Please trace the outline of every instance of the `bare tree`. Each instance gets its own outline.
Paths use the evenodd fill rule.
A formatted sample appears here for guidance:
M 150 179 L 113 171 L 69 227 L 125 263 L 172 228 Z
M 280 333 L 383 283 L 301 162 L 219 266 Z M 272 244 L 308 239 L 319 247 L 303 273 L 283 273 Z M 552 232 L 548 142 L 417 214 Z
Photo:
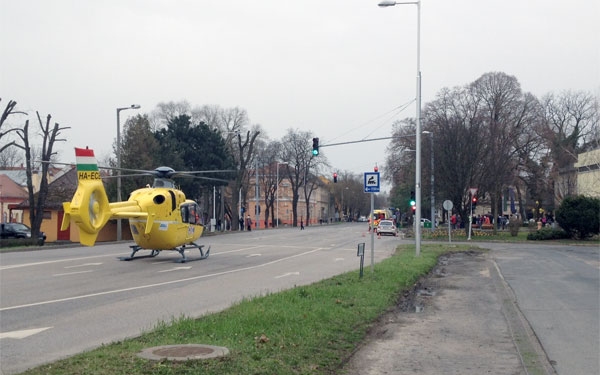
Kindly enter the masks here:
M 1 151 L 0 152 L 0 168 L 15 167 L 20 163 L 21 159 L 18 148 L 16 147 L 8 147 Z
M 56 141 L 65 141 L 58 138 L 62 130 L 69 129 L 69 127 L 60 127 L 58 123 L 51 126 L 51 115 L 47 115 L 45 123 L 42 120 L 38 112 L 36 112 L 42 139 L 41 164 L 39 168 L 41 169 L 41 178 L 40 187 L 37 196 L 37 200 L 35 199 L 32 172 L 35 167 L 32 155 L 32 148 L 30 144 L 29 125 L 29 120 L 26 120 L 24 127 L 16 131 L 23 144 L 16 144 L 17 147 L 21 148 L 25 151 L 26 161 L 26 170 L 29 199 L 30 218 L 32 233 L 32 237 L 37 240 L 43 218 L 43 211 L 48 193 L 48 171 L 53 154 L 54 156 L 53 147 Z
M 261 129 L 259 125 L 254 125 L 250 131 L 250 122 L 246 110 L 236 107 L 224 109 L 217 105 L 206 105 L 192 110 L 194 116 L 205 123 L 210 127 L 219 130 L 223 135 L 226 144 L 234 158 L 239 172 L 231 182 L 229 194 L 231 198 L 231 205 L 226 205 L 227 214 L 231 217 L 233 223 L 237 223 L 240 218 L 240 210 L 237 208 L 241 206 L 247 207 L 246 198 L 250 188 L 249 184 L 250 178 L 250 170 L 255 162 L 255 153 L 259 147 Z M 242 200 L 240 203 L 240 196 Z
M 507 186 L 513 184 L 514 171 L 519 162 L 519 156 L 522 149 L 532 141 L 531 135 L 533 131 L 536 120 L 538 102 L 536 98 L 529 94 L 523 94 L 516 78 L 499 72 L 485 74 L 470 85 L 469 89 L 475 100 L 479 105 L 476 120 L 482 123 L 481 130 L 485 138 L 482 153 L 478 155 L 479 167 L 482 173 L 481 178 L 477 183 L 480 190 L 489 193 L 492 217 L 497 218 L 503 190 Z M 495 224 L 494 231 L 498 228 Z
M 542 99 L 543 111 L 543 130 L 541 134 L 544 138 L 552 156 L 553 164 L 551 173 L 552 179 L 555 183 L 554 190 L 555 199 L 559 204 L 563 198 L 576 193 L 576 174 L 573 165 L 577 160 L 577 154 L 585 150 L 585 145 L 598 144 L 599 113 L 598 106 L 598 98 L 590 93 L 565 91 L 558 95 L 548 94 Z
M 6 129 L 5 123 L 11 115 L 20 114 L 27 114 L 26 112 L 16 111 L 15 108 L 18 103 L 10 99 L 0 118 L 0 140 L 5 139 L 11 134 L 9 133 L 17 132 L 19 128 L 12 128 Z M 1 153 L 10 147 L 16 145 L 15 140 L 5 143 L 4 142 L 0 143 L 0 153 Z M 0 101 L 2 100 L 0 97 Z
M 247 129 L 250 123 L 248 116 L 247 111 L 241 108 L 236 107 L 225 109 L 217 105 L 205 105 L 203 106 L 192 110 L 193 117 L 220 131 L 227 139 L 231 139 L 238 133 Z
M 361 215 L 368 216 L 370 209 L 370 199 L 369 195 L 364 193 L 363 175 L 359 174 L 355 174 L 347 170 L 345 171 L 338 172 L 338 183 L 329 184 L 331 191 L 331 195 L 333 199 L 333 204 L 341 214 L 340 217 L 346 213 L 353 219 Z
M 176 102 L 172 101 L 168 102 L 161 102 L 157 104 L 157 108 L 154 110 L 149 118 L 149 122 L 151 126 L 152 131 L 155 132 L 160 129 L 167 127 L 168 122 L 173 119 L 182 115 L 191 115 L 191 107 L 188 101 L 184 101 Z
M 468 222 L 469 210 L 469 188 L 478 186 L 482 177 L 481 160 L 486 140 L 483 129 L 484 123 L 479 120 L 478 105 L 477 99 L 471 95 L 467 87 L 461 88 L 443 89 L 432 103 L 428 103 L 424 111 L 424 128 L 434 134 L 437 141 L 435 147 L 435 169 L 436 195 L 452 201 L 456 211 L 460 215 L 464 222 Z M 426 162 L 423 168 L 429 168 Z
M 237 207 L 243 203 L 239 201 L 240 195 L 244 199 L 247 195 L 249 188 L 250 170 L 254 161 L 255 155 L 255 145 L 260 132 L 259 128 L 256 127 L 252 130 L 247 130 L 243 137 L 241 132 L 238 132 L 230 145 L 238 168 L 238 172 L 230 185 L 232 190 L 231 195 L 232 199 L 231 214 L 233 224 L 240 220 L 240 213 Z
M 276 220 L 279 220 L 274 209 L 277 196 L 277 189 L 284 175 L 276 170 L 281 167 L 280 161 L 281 147 L 281 143 L 277 141 L 274 141 L 267 143 L 258 156 L 258 161 L 261 166 L 262 173 L 259 176 L 260 185 L 265 205 L 264 218 L 264 227 L 269 228 L 269 216 L 271 216 L 270 221 L 273 227 L 276 225 Z
M 281 141 L 282 145 L 282 159 L 289 163 L 285 168 L 292 190 L 292 226 L 298 226 L 298 204 L 300 196 L 300 189 L 304 188 L 303 192 L 306 204 L 307 223 L 310 218 L 310 212 L 308 203 L 312 192 L 316 187 L 316 183 L 313 176 L 311 176 L 311 168 L 316 171 L 320 166 L 327 162 L 322 155 L 316 157 L 311 153 L 312 147 L 310 141 L 312 138 L 312 133 L 289 129 Z

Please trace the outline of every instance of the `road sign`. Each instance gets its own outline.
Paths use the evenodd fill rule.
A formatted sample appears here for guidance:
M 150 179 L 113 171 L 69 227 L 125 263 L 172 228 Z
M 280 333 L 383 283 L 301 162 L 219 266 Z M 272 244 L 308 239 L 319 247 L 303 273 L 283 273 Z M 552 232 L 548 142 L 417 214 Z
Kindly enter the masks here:
M 364 192 L 369 193 L 373 193 L 380 192 L 380 176 L 379 172 L 365 172 L 364 175 Z
M 449 211 L 450 210 L 453 208 L 453 202 L 450 200 L 445 200 L 443 203 L 443 207 L 444 209 Z

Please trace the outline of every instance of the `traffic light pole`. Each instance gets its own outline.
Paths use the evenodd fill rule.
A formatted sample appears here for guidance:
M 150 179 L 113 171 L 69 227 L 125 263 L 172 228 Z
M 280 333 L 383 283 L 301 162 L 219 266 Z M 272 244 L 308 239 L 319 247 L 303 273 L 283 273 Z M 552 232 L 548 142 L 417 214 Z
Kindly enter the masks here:
M 412 135 L 394 136 L 377 138 L 360 140 L 356 141 L 352 141 L 320 145 L 321 149 L 323 147 L 327 147 L 334 146 L 351 144 L 367 142 L 392 139 L 405 138 L 415 137 L 417 135 L 415 134 L 410 134 Z

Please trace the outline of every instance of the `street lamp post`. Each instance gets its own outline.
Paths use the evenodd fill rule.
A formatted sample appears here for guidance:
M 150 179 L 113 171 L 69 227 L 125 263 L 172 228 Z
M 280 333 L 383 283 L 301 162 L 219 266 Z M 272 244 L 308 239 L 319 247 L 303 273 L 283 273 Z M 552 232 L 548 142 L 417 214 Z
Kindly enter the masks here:
M 117 117 L 117 179 L 117 201 L 122 201 L 121 194 L 121 141 L 120 118 L 120 112 L 124 110 L 135 109 L 139 109 L 141 105 L 133 104 L 128 107 L 121 107 L 116 109 Z M 117 219 L 117 241 L 120 241 L 122 238 L 121 219 Z
M 430 137 L 431 143 L 431 153 L 430 157 L 431 173 L 431 195 L 430 199 L 431 201 L 431 217 L 432 225 L 431 232 L 435 231 L 435 198 L 434 191 L 435 193 L 434 186 L 434 141 L 433 132 L 427 131 L 423 131 L 422 134 L 429 134 L 431 138 Z
M 346 187 L 341 190 L 341 208 L 342 214 L 341 212 L 340 222 L 343 222 L 345 217 L 345 212 L 346 212 L 344 204 L 344 190 L 349 190 L 349 187 Z
M 276 189 L 276 216 L 277 216 L 276 220 L 277 220 L 276 226 L 278 229 L 279 223 L 279 192 L 278 194 L 279 186 L 279 166 L 282 165 L 288 165 L 288 163 L 287 162 L 281 163 L 277 162 L 276 181 L 277 184 Z
M 415 195 L 416 205 L 415 218 L 416 222 L 415 229 L 415 238 L 416 256 L 420 256 L 421 240 L 421 194 L 421 82 L 420 59 L 420 1 L 408 2 L 400 2 L 384 0 L 377 4 L 381 7 L 385 7 L 398 5 L 413 4 L 417 6 L 417 71 L 416 94 L 416 160 L 415 183 Z

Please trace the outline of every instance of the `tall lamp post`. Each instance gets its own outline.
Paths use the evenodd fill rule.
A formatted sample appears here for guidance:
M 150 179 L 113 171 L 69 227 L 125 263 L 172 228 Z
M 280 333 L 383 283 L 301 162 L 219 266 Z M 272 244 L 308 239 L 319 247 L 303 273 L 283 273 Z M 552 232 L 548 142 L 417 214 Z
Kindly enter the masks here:
M 430 157 L 431 173 L 431 195 L 430 199 L 431 201 L 431 217 L 432 225 L 431 232 L 435 231 L 435 198 L 434 191 L 435 193 L 434 186 L 434 141 L 433 132 L 427 131 L 423 131 L 422 134 L 429 134 L 431 138 L 430 137 L 431 143 L 431 153 Z
M 278 229 L 279 223 L 279 192 L 278 194 L 279 186 L 279 166 L 282 165 L 288 165 L 288 163 L 287 162 L 281 163 L 277 162 L 276 181 L 277 184 L 276 189 L 276 216 L 277 216 L 276 220 L 277 220 L 276 226 Z
M 386 7 L 400 5 L 413 4 L 417 6 L 417 71 L 416 94 L 416 160 L 415 183 L 415 198 L 416 202 L 415 219 L 416 223 L 415 228 L 415 238 L 416 256 L 420 256 L 421 240 L 421 186 L 421 82 L 420 59 L 420 0 L 409 2 L 399 2 L 387 0 L 383 0 L 377 5 L 381 7 Z
M 120 118 L 120 112 L 124 110 L 135 109 L 141 108 L 140 105 L 134 104 L 128 107 L 121 107 L 116 109 L 117 117 L 117 179 L 117 201 L 121 201 L 121 165 L 121 141 Z M 121 241 L 122 237 L 121 223 L 121 219 L 117 219 L 117 241 Z

